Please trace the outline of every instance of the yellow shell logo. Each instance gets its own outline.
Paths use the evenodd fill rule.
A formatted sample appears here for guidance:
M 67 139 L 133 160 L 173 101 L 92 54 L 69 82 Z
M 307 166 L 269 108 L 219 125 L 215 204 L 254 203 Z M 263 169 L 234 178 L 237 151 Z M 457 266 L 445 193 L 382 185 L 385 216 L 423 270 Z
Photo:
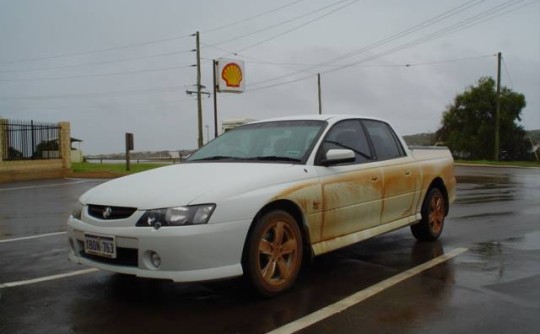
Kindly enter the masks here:
M 234 63 L 229 63 L 231 64 L 228 64 L 223 68 L 221 76 L 226 83 L 227 87 L 239 87 L 242 80 L 243 79 L 242 70 L 238 65 Z

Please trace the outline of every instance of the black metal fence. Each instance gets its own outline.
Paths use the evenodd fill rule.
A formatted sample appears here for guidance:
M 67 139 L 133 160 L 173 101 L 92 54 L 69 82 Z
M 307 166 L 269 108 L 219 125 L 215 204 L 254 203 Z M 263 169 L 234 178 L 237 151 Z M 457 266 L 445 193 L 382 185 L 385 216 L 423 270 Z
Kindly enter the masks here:
M 55 159 L 62 158 L 60 147 L 60 125 L 56 123 L 48 123 L 29 121 L 15 121 L 5 120 L 0 124 L 3 128 L 4 139 L 3 137 L 2 160 L 9 160 L 47 159 Z

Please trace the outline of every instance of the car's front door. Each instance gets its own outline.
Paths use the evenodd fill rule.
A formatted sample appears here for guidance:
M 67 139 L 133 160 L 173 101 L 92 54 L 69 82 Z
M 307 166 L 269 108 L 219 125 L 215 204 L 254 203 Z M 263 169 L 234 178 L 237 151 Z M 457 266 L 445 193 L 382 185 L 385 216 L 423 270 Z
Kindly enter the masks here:
M 331 149 L 354 149 L 356 158 L 354 162 L 326 167 L 320 165 L 316 167 L 322 188 L 322 219 L 321 240 L 327 240 L 353 233 L 379 225 L 382 208 L 382 180 L 381 169 L 371 159 L 372 154 L 365 133 L 359 120 L 346 120 L 334 125 L 326 135 L 319 150 L 317 160 L 322 162 L 327 151 Z

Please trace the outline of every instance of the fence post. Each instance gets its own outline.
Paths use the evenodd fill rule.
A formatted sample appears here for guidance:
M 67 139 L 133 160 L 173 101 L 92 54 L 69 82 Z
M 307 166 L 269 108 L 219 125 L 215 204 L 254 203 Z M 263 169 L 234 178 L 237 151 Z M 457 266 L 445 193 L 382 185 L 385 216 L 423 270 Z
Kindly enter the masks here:
M 71 169 L 71 145 L 70 126 L 70 122 L 59 122 L 60 129 L 60 133 L 59 148 L 61 157 L 63 161 L 63 168 L 67 169 Z

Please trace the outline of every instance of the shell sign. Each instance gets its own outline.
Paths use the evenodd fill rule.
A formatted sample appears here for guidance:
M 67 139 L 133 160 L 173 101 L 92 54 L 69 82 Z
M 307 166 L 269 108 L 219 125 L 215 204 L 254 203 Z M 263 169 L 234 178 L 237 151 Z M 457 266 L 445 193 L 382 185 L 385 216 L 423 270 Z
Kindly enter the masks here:
M 218 87 L 217 87 L 219 92 L 225 92 L 242 93 L 245 87 L 244 82 L 245 84 L 244 64 L 243 61 L 238 60 L 226 59 L 220 58 L 217 63 L 217 71 L 216 71 Z

